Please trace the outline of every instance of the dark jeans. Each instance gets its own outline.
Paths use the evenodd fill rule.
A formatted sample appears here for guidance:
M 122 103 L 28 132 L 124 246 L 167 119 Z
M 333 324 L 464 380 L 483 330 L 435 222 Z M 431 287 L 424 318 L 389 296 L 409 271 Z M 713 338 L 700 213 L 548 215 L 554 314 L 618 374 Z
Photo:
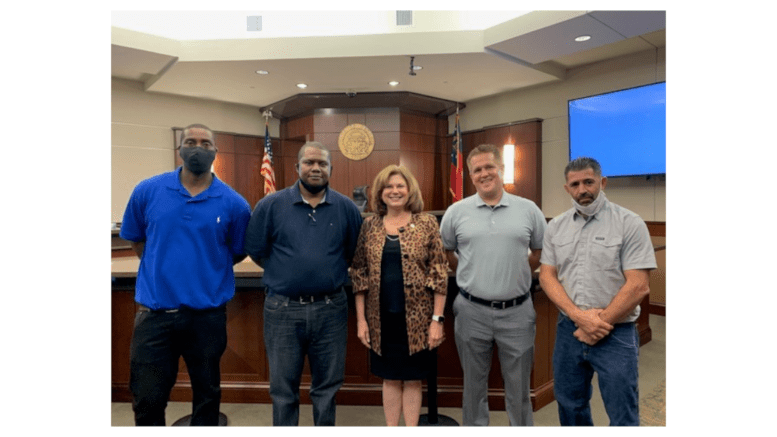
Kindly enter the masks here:
M 617 324 L 609 334 L 592 347 L 574 338 L 573 334 L 577 328 L 571 320 L 559 313 L 553 358 L 554 378 L 554 391 L 558 406 L 561 426 L 593 426 L 590 408 L 593 372 L 597 373 L 600 391 L 611 426 L 639 426 L 638 362 L 639 344 L 639 337 L 634 323 Z
M 133 336 L 131 344 L 130 387 L 133 397 L 133 408 L 136 426 L 148 425 L 165 426 L 165 412 L 170 392 L 176 381 L 178 371 L 179 357 L 183 356 L 191 380 L 193 399 L 191 425 L 218 425 L 219 406 L 221 397 L 219 362 L 227 344 L 226 321 L 226 308 L 222 307 L 206 310 L 182 309 L 175 313 L 140 311 L 136 314 Z
M 313 406 L 314 425 L 335 425 L 335 396 L 344 381 L 348 311 L 347 297 L 342 290 L 325 300 L 304 304 L 276 294 L 268 294 L 265 299 L 264 314 L 264 337 L 270 372 L 270 392 L 273 404 L 273 426 L 297 426 L 299 421 L 299 390 L 305 356 L 308 357 L 311 374 L 310 396 Z

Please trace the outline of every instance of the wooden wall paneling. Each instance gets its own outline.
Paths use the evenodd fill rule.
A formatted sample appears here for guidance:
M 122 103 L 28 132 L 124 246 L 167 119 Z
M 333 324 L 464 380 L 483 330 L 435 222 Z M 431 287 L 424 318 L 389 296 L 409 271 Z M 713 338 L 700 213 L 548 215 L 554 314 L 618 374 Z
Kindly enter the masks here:
M 404 112 L 400 112 L 400 121 L 401 129 L 403 132 L 434 136 L 437 134 L 437 119 L 433 116 Z
M 434 194 L 428 210 L 445 210 L 452 202 L 452 196 L 450 193 L 450 152 L 446 153 L 435 153 L 435 171 Z
M 305 143 L 304 140 L 287 140 L 281 140 L 281 153 L 275 155 L 276 187 L 279 190 L 293 184 L 297 181 L 298 177 L 295 167 L 299 150 Z
M 541 121 L 532 121 L 513 125 L 510 126 L 510 136 L 507 140 L 512 144 L 525 143 L 542 142 L 541 129 Z
M 365 114 L 365 124 L 374 134 L 384 132 L 398 132 L 400 129 L 400 111 L 396 108 L 374 108 Z M 376 140 L 376 147 L 377 145 L 377 138 Z
M 306 136 L 314 132 L 314 116 L 310 114 L 283 122 L 281 124 L 281 139 L 295 139 L 304 141 L 308 138 Z
M 436 123 L 435 170 L 436 177 L 435 181 L 434 196 L 428 210 L 442 210 L 446 209 L 452 199 L 449 193 L 450 177 L 450 159 L 451 149 L 448 145 L 447 139 L 448 123 L 447 117 L 436 119 Z
M 664 222 L 647 221 L 646 224 L 648 227 L 651 236 L 666 237 L 666 223 Z
M 296 170 L 295 166 L 297 162 L 296 156 L 292 157 L 287 157 L 285 156 L 280 158 L 282 162 L 278 163 L 284 168 L 283 188 L 288 187 L 294 184 L 298 179 L 298 174 Z
M 548 320 L 546 324 L 539 323 L 536 327 L 534 362 L 531 378 L 533 390 L 532 400 L 535 410 L 544 405 L 554 400 L 553 387 L 553 377 L 552 358 L 556 333 L 556 321 L 558 317 L 558 310 L 543 291 L 532 294 L 532 298 L 537 316 L 537 320 Z
M 400 164 L 408 168 L 418 181 L 420 190 L 425 203 L 424 210 L 430 210 L 428 203 L 434 196 L 434 183 L 435 153 L 429 153 L 406 151 L 400 152 Z
M 331 172 L 329 182 L 330 187 L 350 198 L 353 190 L 351 180 L 349 159 L 344 156 L 339 150 L 335 151 L 330 151 L 331 157 Z
M 515 144 L 514 180 L 514 184 L 510 186 L 506 186 L 506 190 L 513 194 L 532 200 L 541 208 L 541 190 L 540 169 L 538 169 L 539 155 L 538 151 L 541 145 L 537 143 Z
M 376 384 L 382 385 L 382 379 L 372 375 L 369 369 L 369 350 L 361 342 L 355 334 L 357 322 L 353 293 L 349 291 L 348 296 L 349 303 L 348 336 L 346 354 L 347 355 L 345 371 L 345 384 L 353 385 Z
M 217 153 L 216 158 L 213 163 L 213 170 L 219 179 L 237 191 L 240 192 L 236 187 L 235 182 L 235 153 Z M 242 193 L 245 198 L 245 194 Z
M 387 166 L 392 164 L 399 165 L 399 159 L 396 152 L 392 151 L 373 151 L 368 158 L 362 161 L 354 161 L 348 160 L 348 168 L 350 188 L 347 195 L 352 198 L 353 189 L 358 186 L 364 185 L 368 185 L 368 199 L 374 179 L 381 170 Z
M 129 368 L 130 358 L 130 348 L 135 316 L 134 288 L 122 290 L 113 289 L 111 295 L 112 316 L 111 322 L 112 349 L 111 353 L 112 393 L 112 401 L 121 401 L 128 402 L 132 400 L 129 394 L 129 382 L 130 372 Z
M 417 133 L 404 132 L 400 132 L 400 150 L 404 151 L 421 152 L 434 153 L 436 146 L 436 138 L 431 135 L 418 134 Z
M 317 134 L 324 133 L 334 133 L 339 134 L 343 129 L 349 125 L 348 114 L 341 112 L 334 112 L 323 110 L 315 110 L 313 117 L 313 125 L 309 133 L 313 133 Z
M 264 152 L 264 137 L 234 135 L 234 153 L 239 154 L 246 154 L 263 156 Z
M 264 195 L 264 178 L 261 174 L 261 167 L 263 156 L 254 154 L 235 154 L 235 190 L 239 192 L 248 202 L 252 209 L 256 204 Z
M 437 148 L 437 141 L 436 134 L 438 129 L 437 118 L 430 116 L 405 112 L 400 112 L 400 145 L 399 162 L 410 170 L 418 181 L 424 203 L 424 210 L 430 210 L 435 202 L 436 195 L 435 190 L 435 179 L 439 174 L 435 172 L 435 152 Z
M 652 340 L 652 329 L 649 324 L 650 306 L 650 296 L 648 295 L 640 303 L 641 312 L 636 322 L 640 341 L 640 347 Z
M 339 133 L 333 133 L 318 132 L 310 134 L 310 140 L 322 143 L 328 150 L 332 151 L 339 150 L 338 142 L 339 138 Z
M 350 110 L 347 114 L 347 121 L 348 125 L 357 124 L 355 123 L 366 125 L 366 114 L 362 111 L 355 112 Z
M 216 132 L 214 135 L 214 141 L 218 149 L 218 153 L 235 153 L 235 135 L 231 134 Z
M 445 210 L 453 203 L 453 197 L 450 188 L 450 182 L 452 162 L 451 158 L 452 152 L 452 145 L 453 135 L 445 137 L 439 139 L 441 146 L 447 153 L 441 153 L 438 159 L 442 161 L 442 171 L 441 175 L 443 193 L 442 198 L 442 206 L 438 209 Z M 464 179 L 466 179 L 466 172 L 464 175 Z
M 509 126 L 502 126 L 488 129 L 484 129 L 483 133 L 484 135 L 484 143 L 492 144 L 498 147 L 503 146 L 509 137 L 510 130 Z
M 462 152 L 463 186 L 463 195 L 465 198 L 473 194 L 475 194 L 476 190 L 473 183 L 472 183 L 467 164 L 467 158 L 472 149 L 478 145 L 483 143 L 483 137 L 482 132 L 474 132 L 476 133 L 462 134 Z
M 227 305 L 228 329 L 228 345 L 221 361 L 222 386 L 228 386 L 236 384 L 258 384 L 269 381 L 269 373 L 263 338 L 263 315 L 264 295 L 259 289 L 240 289 Z M 247 401 L 237 398 L 233 395 L 233 402 Z
M 275 155 L 277 156 L 280 155 L 286 157 L 290 157 L 296 160 L 299 151 L 302 146 L 306 143 L 306 139 L 281 139 L 281 153 Z
M 401 133 L 398 131 L 392 131 L 390 132 L 373 132 L 375 143 L 373 153 L 376 151 L 386 151 L 390 150 L 395 151 L 400 151 L 402 142 L 401 139 Z

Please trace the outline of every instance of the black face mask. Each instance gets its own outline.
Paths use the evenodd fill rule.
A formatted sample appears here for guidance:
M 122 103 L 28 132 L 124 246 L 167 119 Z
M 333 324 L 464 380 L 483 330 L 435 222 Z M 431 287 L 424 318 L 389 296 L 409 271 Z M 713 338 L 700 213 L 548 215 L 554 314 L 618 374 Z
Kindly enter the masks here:
M 185 167 L 191 172 L 196 175 L 199 175 L 209 171 L 214 160 L 215 160 L 216 152 L 215 150 L 207 150 L 200 147 L 181 147 L 179 155 L 183 159 Z
M 307 184 L 304 180 L 300 179 L 299 178 L 300 183 L 306 190 L 312 194 L 316 194 L 320 192 L 325 189 L 328 185 L 328 182 L 325 184 L 319 186 L 315 186 Z

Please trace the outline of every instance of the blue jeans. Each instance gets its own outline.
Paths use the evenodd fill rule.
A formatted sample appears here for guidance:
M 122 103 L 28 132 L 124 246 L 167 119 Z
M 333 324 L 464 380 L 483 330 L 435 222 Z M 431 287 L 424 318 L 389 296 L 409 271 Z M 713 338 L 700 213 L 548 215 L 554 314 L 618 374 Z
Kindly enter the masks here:
M 577 329 L 572 320 L 559 313 L 553 358 L 554 376 L 554 391 L 558 406 L 561 426 L 593 426 L 590 408 L 590 400 L 592 396 L 592 378 L 595 371 L 598 376 L 600 391 L 611 426 L 639 426 L 638 362 L 639 346 L 639 337 L 634 323 L 617 324 L 609 334 L 593 346 L 581 342 L 572 335 Z
M 315 426 L 335 426 L 335 396 L 344 381 L 347 333 L 348 307 L 346 294 L 341 289 L 330 298 L 312 303 L 303 304 L 280 295 L 270 293 L 266 296 L 264 308 L 264 337 L 270 372 L 270 393 L 273 404 L 273 426 L 296 426 L 299 422 L 299 390 L 305 357 L 308 357 L 311 374 L 310 398 L 313 404 L 313 417 Z

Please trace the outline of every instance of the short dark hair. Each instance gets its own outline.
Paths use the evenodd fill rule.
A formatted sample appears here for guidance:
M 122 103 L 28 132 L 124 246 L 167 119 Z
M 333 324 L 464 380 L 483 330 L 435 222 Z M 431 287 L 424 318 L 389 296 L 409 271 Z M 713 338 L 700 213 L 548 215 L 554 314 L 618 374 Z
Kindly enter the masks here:
M 565 180 L 570 171 L 583 171 L 587 169 L 592 169 L 594 173 L 597 177 L 601 177 L 602 173 L 601 166 L 598 161 L 593 158 L 587 157 L 579 157 L 569 162 L 565 168 L 564 172 Z
M 331 153 L 322 143 L 314 141 L 308 141 L 301 147 L 298 153 L 298 158 L 297 162 L 299 163 L 304 155 L 304 151 L 308 148 L 315 148 L 323 151 L 327 153 L 327 159 L 331 165 Z
M 503 164 L 502 152 L 497 146 L 490 144 L 481 144 L 476 147 L 468 154 L 467 159 L 467 166 L 471 171 L 471 160 L 473 156 L 486 153 L 492 153 L 495 159 L 498 163 Z
M 211 135 L 214 139 L 214 144 L 215 142 L 215 136 L 212 130 L 208 127 L 202 124 L 195 123 L 187 126 L 182 130 L 179 145 L 181 145 L 183 141 L 186 136 L 186 131 L 193 128 L 203 129 L 209 131 Z

